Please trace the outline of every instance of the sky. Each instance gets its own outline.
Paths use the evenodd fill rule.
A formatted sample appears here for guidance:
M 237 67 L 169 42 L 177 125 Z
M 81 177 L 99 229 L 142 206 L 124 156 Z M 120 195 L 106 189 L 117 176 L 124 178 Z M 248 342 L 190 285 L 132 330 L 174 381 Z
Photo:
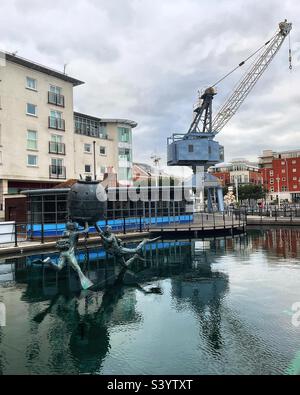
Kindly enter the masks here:
M 151 163 L 151 156 L 156 155 L 162 158 L 161 166 L 166 165 L 167 138 L 174 133 L 185 133 L 189 128 L 192 118 L 192 109 L 197 97 L 197 91 L 209 86 L 247 57 L 274 35 L 280 22 L 286 18 L 293 23 L 291 42 L 293 54 L 293 70 L 289 71 L 288 54 L 288 39 L 237 113 L 216 138 L 225 148 L 225 161 L 240 157 L 255 161 L 263 149 L 283 150 L 300 148 L 299 106 L 300 102 L 300 2 L 295 0 L 209 0 L 71 0 L 50 1 L 46 0 L 0 0 L 0 50 L 11 52 L 18 51 L 18 55 L 62 71 L 67 63 L 66 73 L 85 82 L 84 86 L 74 88 L 74 110 L 104 118 L 124 118 L 138 121 L 138 127 L 134 131 L 134 161 Z M 246 67 L 241 69 L 218 86 L 218 94 L 213 101 L 215 113 L 246 71 Z

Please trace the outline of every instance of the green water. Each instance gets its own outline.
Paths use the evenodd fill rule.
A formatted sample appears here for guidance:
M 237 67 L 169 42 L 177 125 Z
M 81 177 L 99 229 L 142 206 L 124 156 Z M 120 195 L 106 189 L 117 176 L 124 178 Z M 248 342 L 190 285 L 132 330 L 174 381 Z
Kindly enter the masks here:
M 83 252 L 79 257 L 88 276 L 97 285 L 93 291 L 80 291 L 77 278 L 70 269 L 57 275 L 52 269 L 31 264 L 35 256 L 0 261 L 0 302 L 5 304 L 7 312 L 6 327 L 0 328 L 0 374 L 7 374 L 154 374 L 300 374 L 300 328 L 292 324 L 292 305 L 300 300 L 300 231 L 295 229 L 280 230 L 249 231 L 248 235 L 234 238 L 210 240 L 186 240 L 157 243 L 146 251 L 147 262 L 135 264 L 128 273 L 121 276 L 119 267 L 112 259 L 106 259 L 102 250 L 89 250 L 89 261 Z M 154 289 L 156 293 L 147 293 L 150 289 Z

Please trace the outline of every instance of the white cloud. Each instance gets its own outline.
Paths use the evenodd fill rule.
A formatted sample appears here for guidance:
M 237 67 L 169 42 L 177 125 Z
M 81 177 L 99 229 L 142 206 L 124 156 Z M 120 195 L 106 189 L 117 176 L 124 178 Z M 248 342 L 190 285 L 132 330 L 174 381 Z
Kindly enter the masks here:
M 148 161 L 153 151 L 166 159 L 166 139 L 174 132 L 186 132 L 192 117 L 191 111 L 197 90 L 212 83 L 251 53 L 271 36 L 277 27 L 277 23 L 287 17 L 293 22 L 292 42 L 299 51 L 300 41 L 300 4 L 296 0 L 280 1 L 235 0 L 207 2 L 196 0 L 79 0 L 54 2 L 49 0 L 2 0 L 0 20 L 0 48 L 9 51 L 18 50 L 20 55 L 62 70 L 64 64 L 68 63 L 67 73 L 86 82 L 85 86 L 75 88 L 75 106 L 77 110 L 104 117 L 118 117 L 136 120 L 140 125 L 135 131 L 135 160 Z M 226 158 L 237 157 L 255 158 L 263 148 L 280 149 L 300 148 L 298 113 L 300 98 L 297 88 L 299 84 L 299 67 L 297 63 L 291 74 L 288 69 L 286 43 L 238 113 L 218 136 L 218 140 L 225 146 Z M 221 84 L 214 104 L 217 109 L 239 78 L 239 73 Z

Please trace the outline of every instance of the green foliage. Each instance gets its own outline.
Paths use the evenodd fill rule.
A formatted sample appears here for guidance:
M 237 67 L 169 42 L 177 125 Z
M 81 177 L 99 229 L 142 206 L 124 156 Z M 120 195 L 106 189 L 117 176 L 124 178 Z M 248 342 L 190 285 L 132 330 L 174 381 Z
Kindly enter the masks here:
M 250 201 L 252 198 L 253 200 L 264 199 L 266 196 L 266 191 L 263 187 L 262 185 L 248 184 L 247 185 L 243 185 L 239 186 L 239 200 L 241 201 L 246 200 Z

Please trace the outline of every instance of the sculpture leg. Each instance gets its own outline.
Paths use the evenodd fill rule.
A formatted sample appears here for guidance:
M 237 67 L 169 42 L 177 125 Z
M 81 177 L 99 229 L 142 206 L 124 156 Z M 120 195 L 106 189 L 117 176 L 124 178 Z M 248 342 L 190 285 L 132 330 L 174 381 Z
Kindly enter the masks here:
M 75 256 L 72 254 L 73 255 L 69 255 L 68 259 L 71 266 L 77 273 L 79 277 L 80 282 L 83 289 L 86 290 L 93 286 L 94 284 L 85 276 L 81 270 L 80 266 L 79 266 Z
M 47 263 L 51 265 L 55 270 L 61 271 L 66 264 L 66 256 L 63 254 L 62 253 L 59 257 L 58 264 L 57 264 L 53 261 L 52 261 L 50 257 L 47 258 L 42 261 L 43 263 Z

